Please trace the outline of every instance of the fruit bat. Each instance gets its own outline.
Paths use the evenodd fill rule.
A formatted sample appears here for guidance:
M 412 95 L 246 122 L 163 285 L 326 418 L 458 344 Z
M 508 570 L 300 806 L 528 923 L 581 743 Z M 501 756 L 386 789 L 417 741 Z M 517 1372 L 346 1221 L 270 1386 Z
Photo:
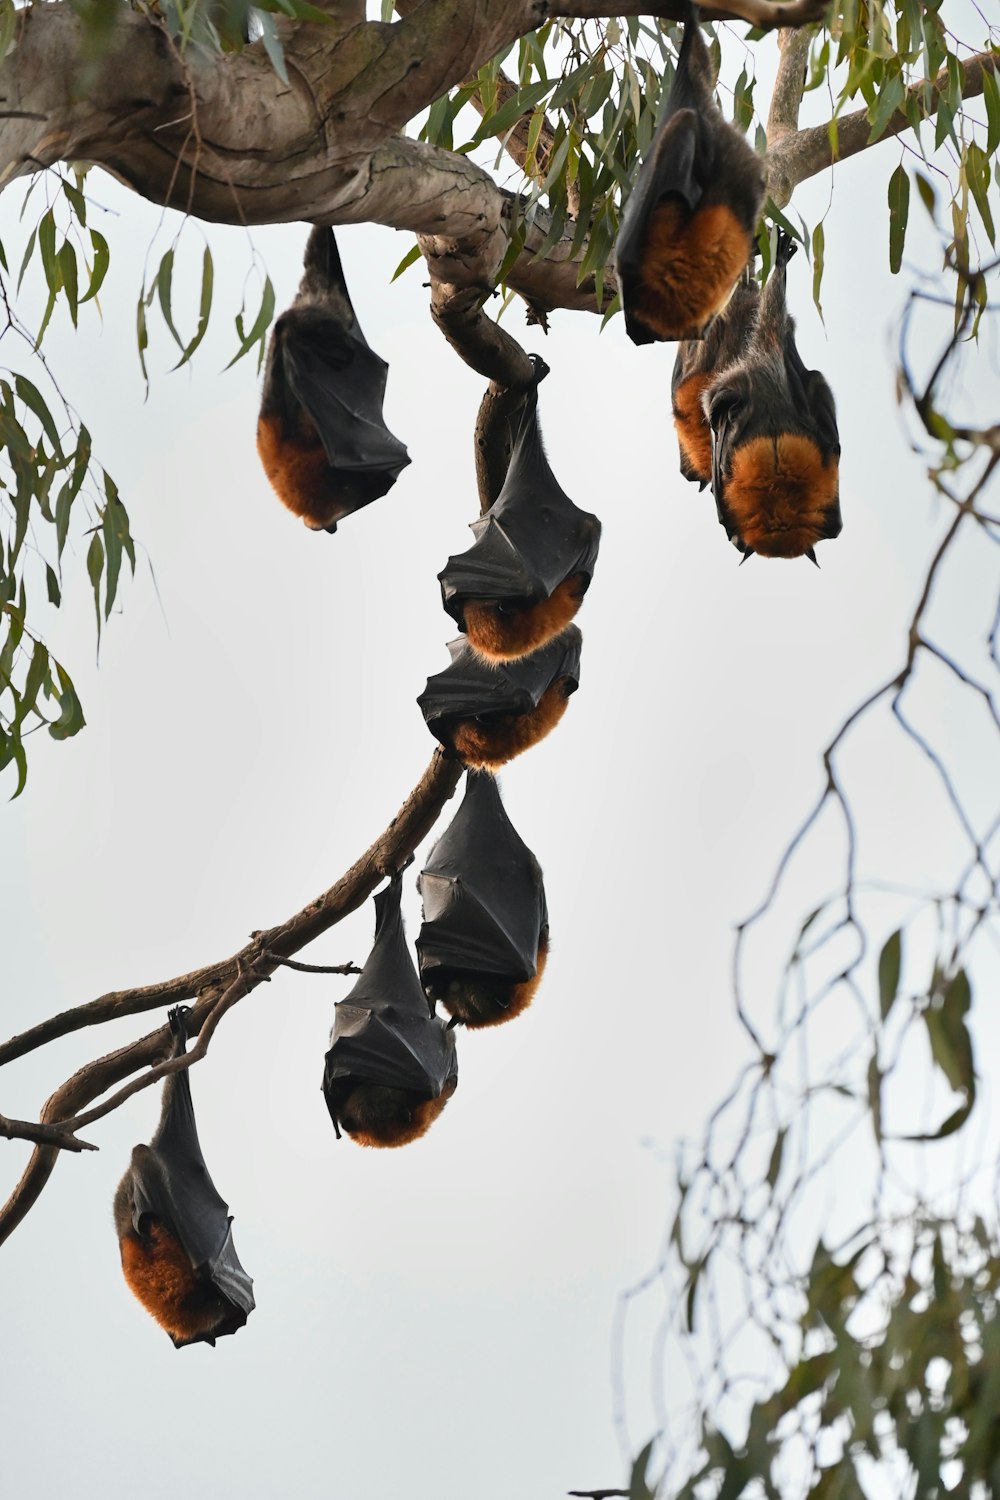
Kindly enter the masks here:
M 711 482 L 712 474 L 711 432 L 701 399 L 716 375 L 739 359 L 748 345 L 759 308 L 760 289 L 756 280 L 746 273 L 726 306 L 713 322 L 703 340 L 685 341 L 679 345 L 672 377 L 672 413 L 680 451 L 680 469 L 684 478 L 698 482 L 701 489 Z
M 556 726 L 565 711 L 567 699 L 578 687 L 582 637 L 576 625 L 571 625 L 538 651 L 514 661 L 491 663 L 482 659 L 461 636 L 448 644 L 452 659 L 450 666 L 428 680 L 424 691 L 417 699 L 431 733 L 469 768 L 495 770 L 542 739 Z
M 468 772 L 464 800 L 448 829 L 433 847 L 418 882 L 425 918 L 416 942 L 421 980 L 428 995 L 446 1008 L 454 1020 L 471 1027 L 493 1026 L 514 1018 L 529 1006 L 540 981 L 548 952 L 548 918 L 541 868 L 506 816 L 496 781 L 487 773 Z
M 821 373 L 806 369 L 796 349 L 793 324 L 786 307 L 786 267 L 795 243 L 783 232 L 779 233 L 774 269 L 761 295 L 758 315 L 743 355 L 716 376 L 702 397 L 709 422 L 712 446 L 712 483 L 719 519 L 739 551 L 777 557 L 807 556 L 815 563 L 814 544 L 821 539 L 837 537 L 842 526 L 839 498 L 839 438 L 833 394 Z
M 350 301 L 333 230 L 314 226 L 306 246 L 303 277 L 294 302 L 276 321 L 268 351 L 256 443 L 265 471 L 278 496 L 310 529 L 334 532 L 339 520 L 387 493 L 410 460 L 405 447 L 388 430 L 382 418 L 387 366 L 367 345 Z
M 163 1086 L 161 1119 L 150 1144 L 134 1146 L 130 1165 L 115 1193 L 114 1214 L 125 1278 L 135 1296 L 168 1333 L 177 1348 L 203 1341 L 214 1346 L 216 1338 L 239 1331 L 255 1306 L 251 1281 L 235 1253 L 227 1205 L 215 1188 L 201 1152 L 193 1110 L 188 1070 L 168 1075 Z M 174 1038 L 173 1057 L 182 1056 L 186 1049 L 185 1007 L 177 1007 L 168 1013 Z
M 727 301 L 751 255 L 755 229 L 764 200 L 764 175 L 761 160 L 741 134 L 724 119 L 714 100 L 712 64 L 699 25 L 697 8 L 691 5 L 685 20 L 683 39 L 665 111 L 623 211 L 615 252 L 627 332 L 636 345 L 661 340 L 699 339 Z
M 444 606 L 477 652 L 492 660 L 513 660 L 537 650 L 565 628 L 576 613 L 589 586 L 599 546 L 601 527 L 597 517 L 579 509 L 560 487 L 551 470 L 542 443 L 537 414 L 537 383 L 548 372 L 541 360 L 536 360 L 536 380 L 525 399 L 505 483 L 496 501 L 484 516 L 470 525 L 477 540 L 469 551 L 451 558 L 439 576 Z
M 457 1059 L 453 1034 L 435 1013 L 422 988 L 405 939 L 400 906 L 402 880 L 398 874 L 386 889 L 375 896 L 376 930 L 373 949 L 353 989 L 336 1007 L 330 1047 L 325 1060 L 323 1091 L 338 1139 L 342 1128 L 362 1145 L 377 1147 L 399 1147 L 422 1136 L 440 1113 L 457 1085 Z

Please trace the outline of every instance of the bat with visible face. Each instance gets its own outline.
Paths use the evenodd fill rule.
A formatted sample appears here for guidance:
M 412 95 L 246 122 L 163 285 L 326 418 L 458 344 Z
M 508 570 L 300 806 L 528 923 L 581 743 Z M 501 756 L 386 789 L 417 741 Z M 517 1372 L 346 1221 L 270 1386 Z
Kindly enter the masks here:
M 257 435 L 258 452 L 270 482 L 284 504 L 314 530 L 335 531 L 339 520 L 386 494 L 410 460 L 405 447 L 388 430 L 382 418 L 387 366 L 366 343 L 349 298 L 333 230 L 315 227 L 309 235 L 304 260 L 304 274 L 295 300 L 276 322 L 268 351 Z
M 774 269 L 760 297 L 759 311 L 749 341 L 740 359 L 716 376 L 701 399 L 712 431 L 712 483 L 719 519 L 731 541 L 741 552 L 791 558 L 805 555 L 815 562 L 814 546 L 819 540 L 838 536 L 842 527 L 839 494 L 839 438 L 833 394 L 821 372 L 807 370 L 799 356 L 786 303 L 786 267 L 795 243 L 783 231 L 779 234 Z
M 421 980 L 429 997 L 442 1004 L 453 1018 L 471 1028 L 498 1025 L 522 1013 L 532 1000 L 544 970 L 549 944 L 547 910 L 541 868 L 508 819 L 495 780 L 489 774 L 468 772 L 464 800 L 448 829 L 433 847 L 418 882 L 423 904 L 424 920 L 416 942 Z
M 342 1128 L 360 1145 L 397 1148 L 424 1135 L 457 1087 L 458 1066 L 453 1033 L 435 1013 L 423 990 L 406 943 L 400 908 L 402 880 L 398 875 L 374 898 L 377 924 L 373 949 L 353 989 L 336 1007 L 330 1047 L 325 1060 L 323 1091 L 338 1139 Z
M 712 456 L 711 431 L 702 403 L 703 396 L 715 377 L 741 357 L 749 343 L 759 310 L 760 289 L 756 281 L 747 274 L 737 286 L 725 308 L 713 322 L 703 340 L 685 341 L 679 345 L 672 377 L 672 413 L 680 451 L 680 468 L 684 478 L 697 482 L 702 490 L 712 480 Z
M 214 1345 L 216 1338 L 239 1331 L 255 1306 L 251 1281 L 235 1253 L 227 1205 L 215 1188 L 201 1152 L 193 1110 L 188 1070 L 169 1075 L 163 1085 L 161 1121 L 150 1143 L 134 1147 L 130 1167 L 121 1180 L 114 1199 L 114 1216 L 125 1279 L 135 1296 L 168 1333 L 177 1348 L 202 1341 Z M 179 1006 L 168 1014 L 174 1037 L 173 1056 L 182 1056 L 186 1049 L 185 1009 Z
M 562 631 L 577 613 L 592 576 L 602 530 L 597 517 L 578 508 L 557 483 L 543 448 L 537 413 L 537 384 L 549 371 L 536 356 L 536 381 L 525 398 L 505 483 L 495 503 L 484 516 L 470 525 L 476 539 L 471 549 L 450 559 L 439 576 L 444 606 L 477 652 L 491 660 L 513 660 L 534 652 Z
M 760 158 L 715 104 L 711 60 L 699 27 L 697 7 L 689 7 L 674 78 L 664 113 L 623 212 L 615 253 L 627 332 L 636 345 L 662 340 L 700 339 L 728 299 L 751 255 L 756 225 L 764 202 L 764 173 Z
M 429 680 L 418 700 L 429 729 L 444 746 L 470 769 L 494 770 L 540 741 L 561 720 L 569 697 L 578 687 L 582 637 L 578 628 L 571 624 L 539 651 L 514 661 L 490 663 L 479 656 L 462 636 L 448 644 L 452 659 L 450 666 Z

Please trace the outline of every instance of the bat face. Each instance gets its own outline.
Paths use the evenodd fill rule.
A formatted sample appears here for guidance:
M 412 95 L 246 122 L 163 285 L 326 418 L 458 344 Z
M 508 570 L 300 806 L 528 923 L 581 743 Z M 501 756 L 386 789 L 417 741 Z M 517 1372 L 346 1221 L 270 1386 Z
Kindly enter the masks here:
M 195 1124 L 187 1071 L 168 1076 L 164 1085 L 162 1118 L 151 1143 L 134 1147 L 130 1166 L 120 1182 L 113 1203 L 124 1277 L 132 1292 L 170 1336 L 176 1347 L 204 1341 L 214 1345 L 216 1338 L 239 1331 L 255 1306 L 251 1281 L 235 1254 L 227 1205 L 214 1187 L 202 1155 Z M 175 1036 L 174 1056 L 183 1055 L 186 1043 L 183 1007 L 169 1013 Z
M 425 917 L 417 941 L 421 981 L 432 1000 L 440 1001 L 454 1019 L 472 1027 L 492 1026 L 514 1018 L 530 1005 L 544 968 L 548 949 L 548 917 L 541 868 L 508 819 L 493 776 L 468 773 L 464 800 L 444 835 L 434 844 L 418 882 Z
M 738 131 L 723 118 L 713 99 L 711 63 L 694 14 L 686 22 L 675 77 L 662 119 L 624 210 L 615 250 L 627 330 L 634 343 L 702 339 L 726 304 L 750 257 L 755 227 L 765 198 L 762 162 Z
M 469 768 L 495 770 L 539 741 L 555 727 L 565 711 L 567 699 L 577 689 L 582 638 L 576 626 L 572 624 L 542 648 L 516 661 L 486 663 L 462 637 L 448 645 L 453 659 L 449 668 L 429 679 L 418 701 L 431 732 Z
M 350 302 L 332 230 L 313 229 L 307 246 L 304 277 L 294 303 L 276 322 L 269 347 L 257 434 L 258 451 L 267 476 L 282 502 L 312 529 L 334 531 L 339 520 L 386 494 L 409 459 L 405 448 L 385 427 L 382 411 L 388 366 L 367 346 Z
M 600 541 L 601 527 L 597 517 L 578 508 L 559 487 L 545 454 L 537 421 L 537 380 L 524 400 L 505 484 L 493 507 L 471 526 L 477 541 L 466 553 L 452 557 L 439 577 L 444 607 L 464 632 L 476 653 L 491 661 L 516 661 L 540 649 L 567 628 L 577 612 L 590 583 Z
M 443 1020 L 435 1016 L 422 989 L 405 940 L 400 909 L 402 880 L 398 875 L 375 899 L 377 923 L 374 947 L 352 991 L 336 1008 L 330 1048 L 326 1054 L 323 1091 L 336 1133 L 345 1130 L 357 1143 L 373 1147 L 396 1147 L 410 1143 L 428 1130 L 457 1086 L 457 1062 L 454 1039 Z

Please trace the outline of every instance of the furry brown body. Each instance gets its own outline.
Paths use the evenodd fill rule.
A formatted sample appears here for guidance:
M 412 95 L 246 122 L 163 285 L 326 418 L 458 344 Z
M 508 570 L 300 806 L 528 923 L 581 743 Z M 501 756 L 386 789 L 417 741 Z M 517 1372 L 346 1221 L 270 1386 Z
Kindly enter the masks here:
M 711 431 L 703 405 L 703 398 L 714 377 L 742 357 L 748 347 L 759 310 L 760 288 L 748 271 L 746 276 L 736 288 L 726 306 L 712 324 L 704 340 L 682 342 L 678 349 L 672 377 L 672 410 L 680 451 L 680 468 L 684 477 L 705 486 L 712 479 L 712 450 Z
M 683 40 L 665 112 L 625 207 L 615 249 L 627 331 L 635 343 L 702 338 L 727 301 L 748 262 L 764 197 L 764 172 L 760 157 L 722 114 L 715 102 L 713 67 L 699 26 L 697 7 L 689 5 Z
M 540 983 L 546 966 L 549 944 L 547 931 L 540 936 L 536 959 L 536 974 L 523 982 L 508 981 L 497 975 L 482 975 L 456 970 L 441 969 L 433 971 L 424 981 L 425 990 L 432 999 L 440 1003 L 454 1019 L 473 1029 L 500 1025 L 522 1014 L 532 1001 Z
M 707 203 L 691 213 L 679 198 L 669 198 L 652 211 L 639 250 L 641 271 L 631 291 L 631 314 L 661 340 L 699 340 L 726 303 L 749 258 L 753 243 L 752 230 L 724 203 Z
M 575 573 L 560 583 L 549 598 L 519 606 L 515 601 L 499 605 L 496 601 L 470 599 L 464 604 L 463 619 L 467 639 L 480 655 L 491 660 L 516 660 L 538 649 L 564 630 L 578 612 L 590 580 L 586 574 Z
M 367 495 L 359 478 L 331 468 L 315 425 L 304 410 L 300 408 L 284 421 L 280 416 L 258 418 L 257 448 L 265 472 L 279 499 L 312 530 L 328 530 L 345 516 L 377 497 L 373 494 Z
M 212 1284 L 196 1275 L 182 1246 L 167 1226 L 154 1218 L 146 1217 L 141 1235 L 130 1224 L 120 1241 L 122 1267 L 126 1282 L 140 1303 L 176 1341 L 184 1342 L 215 1333 L 232 1314 L 232 1305 Z
M 456 1080 L 451 1080 L 437 1098 L 423 1098 L 413 1091 L 363 1082 L 355 1083 L 344 1096 L 340 1107 L 339 1124 L 359 1145 L 376 1148 L 392 1148 L 405 1145 L 423 1136 L 438 1117 L 457 1086 Z
M 787 235 L 780 234 L 774 269 L 760 297 L 759 309 L 742 353 L 731 365 L 719 371 L 701 398 L 713 438 L 712 484 L 720 521 L 740 551 L 776 557 L 812 557 L 816 541 L 838 535 L 842 525 L 839 504 L 839 439 L 833 395 L 822 374 L 805 368 L 795 344 L 794 325 L 786 306 L 786 268 L 795 246 Z
M 535 745 L 556 727 L 565 712 L 568 700 L 567 680 L 559 677 L 546 690 L 533 710 L 523 714 L 501 713 L 454 721 L 450 728 L 451 745 L 463 764 L 472 769 L 496 771 L 513 758 Z

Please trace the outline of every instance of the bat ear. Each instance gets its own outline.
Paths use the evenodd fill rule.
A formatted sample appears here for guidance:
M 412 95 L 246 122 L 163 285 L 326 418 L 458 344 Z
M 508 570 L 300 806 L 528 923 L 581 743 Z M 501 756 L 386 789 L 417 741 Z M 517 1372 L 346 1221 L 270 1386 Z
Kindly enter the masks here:
M 747 549 L 741 558 L 739 566 L 742 567 L 745 562 L 754 554 L 752 549 Z
M 811 547 L 806 549 L 805 554 L 809 559 L 817 568 L 820 566 L 815 555 L 814 549 Z

